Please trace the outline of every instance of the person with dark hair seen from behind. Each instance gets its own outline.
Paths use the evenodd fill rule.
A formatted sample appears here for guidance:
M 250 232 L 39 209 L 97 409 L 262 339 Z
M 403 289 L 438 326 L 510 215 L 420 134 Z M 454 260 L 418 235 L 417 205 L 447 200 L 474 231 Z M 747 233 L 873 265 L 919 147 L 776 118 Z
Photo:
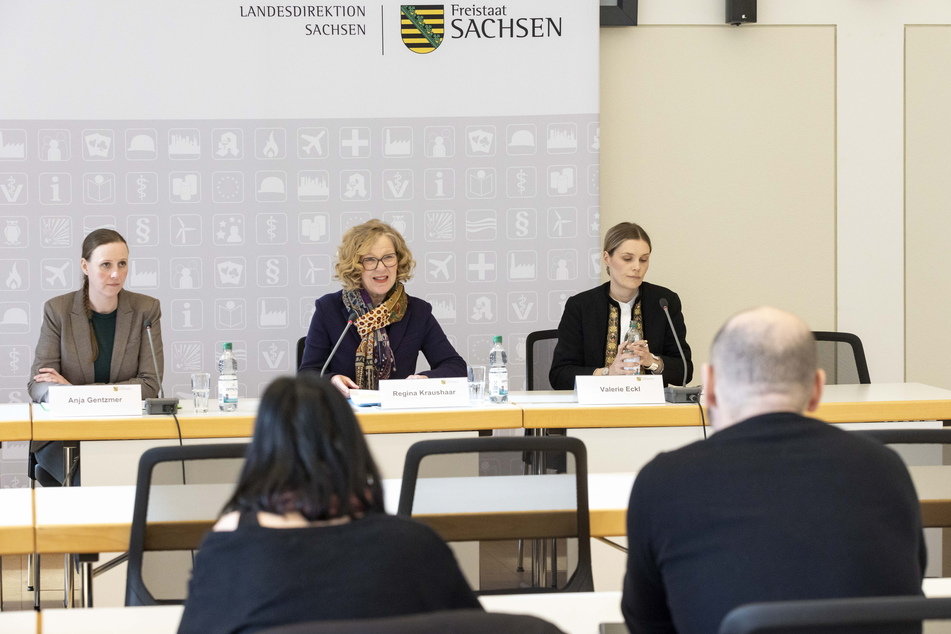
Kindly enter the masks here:
M 609 229 L 605 236 L 602 259 L 610 279 L 605 284 L 571 297 L 567 301 L 558 328 L 558 337 L 548 379 L 555 390 L 569 390 L 574 388 L 575 377 L 580 375 L 613 376 L 639 373 L 661 375 L 665 384 L 681 385 L 690 381 L 693 368 L 680 299 L 672 290 L 643 281 L 649 268 L 652 249 L 650 238 L 644 229 L 635 223 L 623 222 Z M 667 301 L 671 318 L 680 340 L 687 364 L 685 369 L 673 332 L 660 304 L 661 299 Z M 628 332 L 637 334 L 637 340 L 631 344 L 627 342 Z
M 266 390 L 260 403 L 252 439 L 234 494 L 226 504 L 222 515 L 199 549 L 179 631 L 184 634 L 246 632 L 297 622 L 383 617 L 451 609 L 481 609 L 447 544 L 431 529 L 410 519 L 385 514 L 380 475 L 350 406 L 332 383 L 313 372 L 277 379 Z
M 55 385 L 140 384 L 143 399 L 157 397 L 164 365 L 160 322 L 161 314 L 160 300 L 123 289 L 128 272 L 129 249 L 123 237 L 112 229 L 100 228 L 89 233 L 83 241 L 81 267 L 84 278 L 82 289 L 47 300 L 43 309 L 43 319 L 28 386 L 31 399 L 37 403 L 47 401 L 49 387 Z M 62 442 L 35 441 L 31 447 L 38 464 L 61 483 L 65 478 Z M 159 375 L 155 373 L 152 355 L 143 325 L 150 321 Z M 74 472 L 74 485 L 79 483 L 79 469 Z
M 338 339 L 345 329 L 350 312 L 357 314 L 353 325 L 330 362 L 326 372 L 336 387 L 347 397 L 351 388 L 378 389 L 379 379 L 401 379 L 466 377 L 466 364 L 450 343 L 432 313 L 432 306 L 424 300 L 409 296 L 403 284 L 411 278 L 415 262 L 403 237 L 393 228 L 378 220 L 372 220 L 347 230 L 338 249 L 335 277 L 343 283 L 343 290 L 325 295 L 316 301 L 299 371 L 321 371 Z M 416 362 L 421 351 L 431 366 L 429 370 L 416 374 Z
M 727 321 L 714 338 L 709 364 L 703 366 L 704 401 L 715 433 L 709 438 L 657 456 L 639 471 L 632 489 L 627 517 L 628 561 L 621 608 L 631 633 L 716 634 L 726 614 L 740 605 L 760 602 L 920 594 L 926 559 L 918 497 L 908 471 L 897 453 L 878 442 L 804 415 L 815 410 L 822 396 L 825 374 L 818 366 L 817 346 L 810 328 L 798 317 L 774 308 L 764 307 L 739 313 Z M 888 631 L 921 631 L 917 624 Z M 856 631 L 832 626 L 821 631 Z

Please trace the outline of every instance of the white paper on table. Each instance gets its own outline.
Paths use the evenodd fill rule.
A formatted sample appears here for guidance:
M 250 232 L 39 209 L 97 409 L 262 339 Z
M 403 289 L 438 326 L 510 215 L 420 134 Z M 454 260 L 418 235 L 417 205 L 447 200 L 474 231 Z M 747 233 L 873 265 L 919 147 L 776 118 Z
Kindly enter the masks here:
M 380 405 L 380 394 L 379 390 L 359 389 L 350 389 L 350 398 L 354 406 L 359 406 Z

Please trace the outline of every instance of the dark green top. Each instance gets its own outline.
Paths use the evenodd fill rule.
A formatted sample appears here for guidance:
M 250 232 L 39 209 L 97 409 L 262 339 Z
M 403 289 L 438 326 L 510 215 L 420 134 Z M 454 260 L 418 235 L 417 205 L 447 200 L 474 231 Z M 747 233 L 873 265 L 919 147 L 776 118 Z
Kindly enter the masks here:
M 111 362 L 113 353 L 116 325 L 117 309 L 107 314 L 101 314 L 93 311 L 91 320 L 97 343 L 99 352 L 94 364 L 94 383 L 110 383 Z

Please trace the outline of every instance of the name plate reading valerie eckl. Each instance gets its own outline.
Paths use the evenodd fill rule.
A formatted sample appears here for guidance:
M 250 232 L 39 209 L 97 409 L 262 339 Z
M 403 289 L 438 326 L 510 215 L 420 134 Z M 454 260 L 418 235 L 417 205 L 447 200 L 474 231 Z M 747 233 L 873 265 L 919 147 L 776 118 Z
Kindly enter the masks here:
M 66 417 L 105 416 L 137 416 L 142 414 L 141 384 L 124 384 L 120 385 L 50 386 L 49 391 L 49 410 L 53 415 Z
M 383 380 L 379 381 L 380 405 L 382 409 L 435 408 L 450 407 L 468 407 L 469 401 L 468 380 L 464 377 L 456 378 L 430 379 Z
M 627 404 L 663 404 L 665 401 L 662 376 L 657 375 L 631 375 L 627 376 L 577 376 L 575 385 L 578 403 L 584 405 Z

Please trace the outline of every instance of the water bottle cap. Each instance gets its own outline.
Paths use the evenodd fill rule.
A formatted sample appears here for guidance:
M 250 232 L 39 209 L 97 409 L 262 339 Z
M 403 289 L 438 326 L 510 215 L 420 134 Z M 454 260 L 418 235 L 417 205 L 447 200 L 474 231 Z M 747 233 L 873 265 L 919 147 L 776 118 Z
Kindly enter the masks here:
M 223 350 L 232 350 L 232 343 L 230 342 L 227 342 L 223 343 Z
M 502 336 L 498 335 L 494 336 L 493 337 L 493 343 L 501 343 L 502 341 Z

